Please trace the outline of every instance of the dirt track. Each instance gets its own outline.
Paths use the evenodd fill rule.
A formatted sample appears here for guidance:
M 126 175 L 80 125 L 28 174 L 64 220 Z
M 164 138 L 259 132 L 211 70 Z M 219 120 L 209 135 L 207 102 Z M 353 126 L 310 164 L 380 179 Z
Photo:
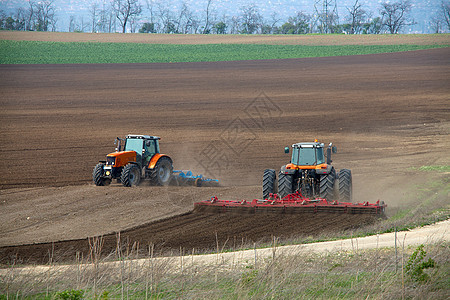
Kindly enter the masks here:
M 423 182 L 423 176 L 410 168 L 425 165 L 450 164 L 448 153 L 449 142 L 450 48 L 403 53 L 293 60 L 203 63 L 96 65 L 0 65 L 0 153 L 1 157 L 0 192 L 0 246 L 84 238 L 118 231 L 189 211 L 193 202 L 206 199 L 213 195 L 234 199 L 258 197 L 260 176 L 265 167 L 277 168 L 289 159 L 283 154 L 283 147 L 297 141 L 305 141 L 317 138 L 325 142 L 333 141 L 340 152 L 334 156 L 335 167 L 351 167 L 354 176 L 355 198 L 361 201 L 384 199 L 392 210 L 408 203 L 399 203 L 411 184 Z M 135 189 L 124 189 L 118 186 L 99 188 L 89 185 L 91 171 L 96 162 L 113 149 L 112 140 L 128 133 L 142 133 L 162 136 L 162 150 L 174 158 L 176 168 L 186 168 L 220 178 L 226 187 L 201 189 L 189 188 L 166 189 L 143 186 Z M 220 160 L 209 160 L 211 154 L 220 155 Z M 271 100 L 258 98 L 262 91 Z M 271 104 L 269 112 L 262 105 Z
M 400 44 L 429 45 L 435 44 L 442 45 L 449 45 L 450 41 L 450 34 L 444 34 L 432 35 L 430 34 L 413 34 L 393 35 L 387 34 L 372 36 L 374 35 L 262 35 L 223 35 L 211 34 L 207 35 L 203 34 L 151 34 L 129 33 L 125 34 L 107 33 L 77 33 L 55 32 L 44 32 L 8 31 L 0 31 L 0 39 L 11 40 L 65 42 L 77 42 L 142 43 L 165 44 L 264 44 L 309 45 L 388 45 Z

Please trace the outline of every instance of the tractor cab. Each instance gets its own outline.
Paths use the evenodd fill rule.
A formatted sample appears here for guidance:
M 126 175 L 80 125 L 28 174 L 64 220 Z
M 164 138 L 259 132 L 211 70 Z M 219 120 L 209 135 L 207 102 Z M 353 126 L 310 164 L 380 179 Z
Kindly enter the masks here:
M 291 163 L 295 165 L 303 165 L 307 166 L 318 165 L 325 163 L 323 150 L 324 144 L 322 143 L 315 142 L 313 143 L 301 143 L 293 144 L 292 147 L 293 149 L 291 159 Z
M 316 166 L 325 164 L 331 164 L 331 153 L 337 153 L 336 148 L 330 143 L 327 150 L 327 159 L 325 162 L 324 147 L 324 143 L 315 142 L 311 143 L 297 143 L 292 145 L 292 149 L 291 164 L 297 166 Z M 289 153 L 289 147 L 285 147 L 285 153 Z
M 136 162 L 141 166 L 148 166 L 151 159 L 154 155 L 160 152 L 159 143 L 160 137 L 144 135 L 128 135 L 124 141 L 125 143 L 123 149 L 124 152 L 130 151 L 134 151 L 136 154 Z M 121 151 L 121 146 L 120 144 L 122 140 L 118 138 L 119 144 L 118 148 L 115 150 Z

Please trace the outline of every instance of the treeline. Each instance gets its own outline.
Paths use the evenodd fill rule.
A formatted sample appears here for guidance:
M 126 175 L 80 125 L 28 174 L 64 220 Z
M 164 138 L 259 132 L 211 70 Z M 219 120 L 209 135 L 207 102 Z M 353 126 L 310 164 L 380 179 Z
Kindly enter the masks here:
M 56 31 L 57 17 L 56 19 L 55 8 L 53 1 L 41 1 L 37 2 L 33 1 L 28 1 L 28 7 L 23 8 L 23 7 L 18 8 L 13 14 L 9 15 L 2 11 L 0 11 L 0 28 L 6 30 L 33 31 Z
M 338 16 L 337 0 L 315 1 L 314 13 L 298 12 L 284 20 L 274 11 L 268 19 L 264 17 L 256 4 L 245 5 L 234 15 L 220 15 L 215 6 L 217 0 L 205 0 L 203 9 L 195 11 L 183 0 L 177 9 L 173 9 L 167 1 L 161 0 L 112 0 L 108 2 L 94 2 L 90 4 L 88 16 L 70 16 L 68 28 L 59 31 L 80 32 L 124 32 L 200 34 L 292 34 L 325 33 L 370 34 L 390 33 L 394 34 L 415 23 L 411 16 L 412 5 L 410 0 L 386 1 L 379 4 L 378 14 L 367 10 L 360 0 L 354 0 L 351 6 L 345 7 L 346 15 Z M 0 11 L 0 28 L 6 30 L 56 31 L 58 19 L 56 15 L 56 8 L 53 0 L 39 1 L 30 0 L 27 7 L 19 8 L 13 13 L 9 15 Z M 429 28 L 436 33 L 450 31 L 450 0 L 442 0 L 437 8 L 437 12 L 429 21 Z

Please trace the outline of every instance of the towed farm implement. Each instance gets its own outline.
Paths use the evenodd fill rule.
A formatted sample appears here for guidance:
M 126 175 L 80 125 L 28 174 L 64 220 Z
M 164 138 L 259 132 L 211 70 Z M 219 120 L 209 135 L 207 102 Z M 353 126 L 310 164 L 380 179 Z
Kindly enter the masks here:
M 336 200 L 331 201 L 321 198 L 312 199 L 305 197 L 298 191 L 296 193 L 287 195 L 281 199 L 277 194 L 270 194 L 269 199 L 254 199 L 250 201 L 242 200 L 220 200 L 215 196 L 208 200 L 198 202 L 194 204 L 194 211 L 199 212 L 228 213 L 226 212 L 247 213 L 278 213 L 282 214 L 305 213 L 318 213 L 322 212 L 329 213 L 368 214 L 383 215 L 387 206 L 384 202 L 379 200 L 375 203 L 364 202 L 360 203 L 340 202 Z

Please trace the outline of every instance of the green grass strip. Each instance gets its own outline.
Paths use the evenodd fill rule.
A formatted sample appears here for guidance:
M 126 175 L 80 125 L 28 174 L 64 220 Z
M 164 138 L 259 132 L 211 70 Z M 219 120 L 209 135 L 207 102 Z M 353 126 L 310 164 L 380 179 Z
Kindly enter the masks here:
M 450 167 L 449 165 L 445 165 L 437 166 L 431 165 L 433 166 L 422 166 L 418 169 L 421 171 L 438 172 L 450 172 Z
M 383 53 L 447 47 L 450 45 L 360 45 L 322 46 L 286 45 L 231 44 L 178 45 L 174 44 L 150 44 L 128 43 L 100 43 L 78 42 L 54 42 L 22 41 L 0 40 L 0 64 L 71 64 L 78 63 L 82 64 L 99 63 L 159 63 L 182 62 L 223 61 L 258 60 L 315 57 L 340 56 Z

